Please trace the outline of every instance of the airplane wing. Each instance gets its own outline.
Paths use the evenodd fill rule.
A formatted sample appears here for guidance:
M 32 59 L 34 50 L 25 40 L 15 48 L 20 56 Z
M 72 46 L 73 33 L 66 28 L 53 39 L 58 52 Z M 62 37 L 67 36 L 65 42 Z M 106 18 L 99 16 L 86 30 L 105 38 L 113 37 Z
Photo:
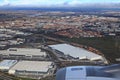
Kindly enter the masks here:
M 56 80 L 120 80 L 120 64 L 115 64 L 117 65 L 103 66 L 74 66 L 63 68 L 57 71 L 56 76 Z
M 105 72 L 113 74 L 117 77 L 120 78 L 120 64 L 114 64 L 116 65 L 107 66 L 100 69 L 101 70 Z

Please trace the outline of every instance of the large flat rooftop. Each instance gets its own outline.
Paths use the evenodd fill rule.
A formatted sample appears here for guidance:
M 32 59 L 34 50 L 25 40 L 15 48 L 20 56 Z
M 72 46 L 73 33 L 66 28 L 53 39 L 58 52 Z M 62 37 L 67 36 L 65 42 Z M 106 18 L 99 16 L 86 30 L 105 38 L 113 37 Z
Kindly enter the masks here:
M 79 57 L 79 59 L 83 59 L 86 58 L 91 60 L 98 59 L 102 59 L 102 57 L 101 56 L 89 51 L 82 48 L 77 47 L 67 44 L 57 44 L 55 45 L 49 45 L 50 48 L 51 46 L 51 48 L 59 51 L 65 54 L 65 55 L 69 55 L 76 58 Z
M 17 63 L 17 60 L 2 60 L 4 61 L 0 62 L 0 69 L 9 69 L 10 68 Z
M 16 70 L 21 71 L 25 71 L 38 72 L 46 72 L 50 69 L 48 68 L 51 68 L 52 62 L 48 61 L 19 61 L 15 66 L 10 69 L 10 71 L 15 71 Z
M 7 50 L 2 50 L 1 49 L 0 54 L 7 55 L 11 55 L 9 54 L 14 55 L 29 55 L 27 56 L 32 55 L 46 55 L 46 52 L 41 51 L 41 49 L 29 48 L 10 48 Z

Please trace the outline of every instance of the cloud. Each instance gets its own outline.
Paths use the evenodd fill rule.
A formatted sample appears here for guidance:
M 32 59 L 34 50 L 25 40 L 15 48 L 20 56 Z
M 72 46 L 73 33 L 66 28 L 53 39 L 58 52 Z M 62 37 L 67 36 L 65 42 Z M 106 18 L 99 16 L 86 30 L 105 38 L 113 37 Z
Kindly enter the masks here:
M 58 6 L 65 6 L 65 2 L 67 5 L 72 4 L 70 2 L 71 0 L 3 0 L 3 2 L 0 2 L 0 3 L 1 6 L 5 6 L 9 4 L 9 5 L 14 6 L 33 6 L 42 7 L 40 6 L 45 7 Z M 72 0 L 73 1 L 75 0 Z M 67 4 L 67 3 L 68 3 L 69 4 Z
M 37 5 L 35 6 L 44 5 L 49 5 L 58 4 L 67 0 L 62 0 L 64 1 L 60 0 L 4 0 L 2 3 L 3 4 L 8 4 L 8 3 L 12 5 L 30 5 L 28 6 Z M 1 0 L 0 3 L 1 4 Z
M 84 7 L 88 6 L 86 7 L 91 6 L 93 7 L 98 6 L 104 7 L 113 6 L 118 6 L 120 5 L 116 5 L 110 4 L 109 6 L 110 1 L 111 3 L 116 2 L 113 4 L 120 2 L 120 0 L 0 0 L 0 6 L 7 6 L 5 5 L 9 6 L 7 5 L 12 6 L 30 6 L 45 7 Z
M 0 5 L 1 6 L 8 5 L 9 4 L 9 0 L 3 0 L 2 4 L 1 2 Z
M 9 0 L 4 0 L 4 3 L 9 3 Z
M 83 3 L 79 0 L 73 0 L 67 3 L 70 5 L 77 5 Z
M 74 7 L 79 6 L 82 4 L 81 0 L 73 0 L 69 2 L 68 1 L 66 6 L 70 6 Z

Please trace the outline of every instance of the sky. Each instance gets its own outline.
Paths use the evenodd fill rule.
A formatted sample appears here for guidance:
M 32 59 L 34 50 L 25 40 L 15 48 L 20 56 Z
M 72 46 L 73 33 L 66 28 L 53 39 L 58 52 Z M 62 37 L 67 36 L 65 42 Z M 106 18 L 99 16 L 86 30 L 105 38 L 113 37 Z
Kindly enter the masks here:
M 120 3 L 120 0 L 0 0 L 0 6 L 6 6 L 4 5 L 15 6 L 71 6 L 82 5 L 93 4 L 97 4 L 95 3 L 100 4 L 106 4 L 111 3 L 109 4 L 116 3 Z

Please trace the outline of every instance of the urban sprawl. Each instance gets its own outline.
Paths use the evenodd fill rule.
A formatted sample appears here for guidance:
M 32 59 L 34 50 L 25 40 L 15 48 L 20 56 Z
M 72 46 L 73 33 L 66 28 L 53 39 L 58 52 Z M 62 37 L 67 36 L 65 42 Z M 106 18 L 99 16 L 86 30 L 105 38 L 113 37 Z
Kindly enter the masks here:
M 1 60 L 0 64 L 0 68 L 1 72 L 7 73 L 8 75 L 0 73 L 2 74 L 5 80 L 8 80 L 8 78 L 11 80 L 12 76 L 26 78 L 39 79 L 44 78 L 48 76 L 54 76 L 57 70 L 58 70 L 63 67 L 77 65 L 106 65 L 111 63 L 107 57 L 98 49 L 94 48 L 94 47 L 67 41 L 67 40 L 64 39 L 93 38 L 111 37 L 115 38 L 117 47 L 118 45 L 120 50 L 119 42 L 117 40 L 119 39 L 120 31 L 120 18 L 115 16 L 119 16 L 120 12 L 109 11 L 105 11 L 99 14 L 102 14 L 97 16 L 97 12 L 93 13 L 93 12 L 89 13 L 75 12 L 61 12 L 57 11 L 52 12 L 34 11 L 27 11 L 21 10 L 19 11 L 0 11 L 0 60 Z M 115 60 L 119 62 L 120 58 L 119 57 L 115 59 Z

